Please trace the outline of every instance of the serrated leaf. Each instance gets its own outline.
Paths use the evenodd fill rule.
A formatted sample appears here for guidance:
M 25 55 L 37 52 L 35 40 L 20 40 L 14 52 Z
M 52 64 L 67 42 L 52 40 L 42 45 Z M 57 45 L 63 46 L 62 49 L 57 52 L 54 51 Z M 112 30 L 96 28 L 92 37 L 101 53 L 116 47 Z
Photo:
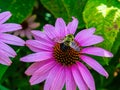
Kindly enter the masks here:
M 9 11 L 12 13 L 12 16 L 9 21 L 10 22 L 20 23 L 23 22 L 26 17 L 31 13 L 32 13 L 33 6 L 34 4 L 34 0 L 21 0 L 23 1 L 19 0 L 9 0 L 3 1 L 5 0 L 0 0 L 0 12 Z
M 75 0 L 77 1 L 73 0 L 40 0 L 43 5 L 56 17 L 54 18 L 62 17 L 66 22 L 70 22 L 72 18 L 73 15 L 74 17 L 78 18 L 79 22 L 79 28 L 84 28 L 85 25 L 83 20 L 82 13 L 85 5 L 87 1 L 88 0 Z
M 120 24 L 120 2 L 116 0 L 88 0 L 88 1 L 84 10 L 83 15 L 84 20 L 86 24 L 87 29 L 88 28 L 91 27 L 95 27 L 96 29 L 96 34 L 100 35 L 104 37 L 104 42 L 103 42 L 100 44 L 98 45 L 105 49 L 111 51 L 111 49 L 115 41 L 116 36 L 117 38 L 117 33 L 119 32 Z M 108 59 L 107 61 L 105 57 L 104 61 L 105 59 L 106 63 L 108 63 Z
M 111 50 L 115 55 L 120 47 L 120 31 L 118 34 L 112 47 L 112 50 Z

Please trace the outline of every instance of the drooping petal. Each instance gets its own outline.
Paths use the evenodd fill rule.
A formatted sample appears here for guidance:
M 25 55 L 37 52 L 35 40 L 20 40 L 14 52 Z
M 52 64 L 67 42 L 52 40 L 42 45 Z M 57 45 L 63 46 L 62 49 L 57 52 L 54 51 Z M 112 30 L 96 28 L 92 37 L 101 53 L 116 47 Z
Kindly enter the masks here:
M 67 34 L 73 34 L 74 35 L 78 26 L 78 21 L 75 17 L 71 17 L 73 18 L 72 22 L 70 22 L 67 26 Z
M 95 30 L 95 28 L 88 28 L 90 29 L 86 29 L 81 31 L 75 36 L 75 40 L 81 42 L 83 40 L 88 38 L 94 34 Z
M 64 66 L 61 66 L 61 67 L 56 74 L 51 85 L 51 89 L 49 90 L 62 90 L 63 86 L 64 88 L 65 80 L 65 70 Z
M 101 36 L 93 35 L 91 37 L 81 40 L 83 41 L 78 41 L 81 47 L 82 46 L 88 46 L 96 44 L 102 42 L 104 40 Z
M 107 78 L 108 76 L 108 74 L 104 68 L 95 60 L 87 56 L 81 55 L 80 58 L 91 67 L 96 71 Z
M 31 30 L 26 30 L 26 36 L 28 39 L 32 39 L 33 36 L 32 35 Z
M 11 17 L 11 13 L 8 11 L 0 13 L 0 24 L 1 24 L 5 22 Z
M 67 33 L 66 29 L 66 25 L 63 19 L 62 18 L 58 18 L 56 21 L 55 25 L 55 29 L 58 33 L 60 38 L 61 36 L 63 38 L 66 34 Z
M 77 61 L 77 65 L 80 72 L 85 82 L 89 88 L 91 90 L 95 90 L 95 85 L 94 80 L 90 72 L 82 63 L 78 62 Z
M 34 85 L 42 82 L 46 79 L 49 73 L 50 72 L 45 72 L 47 73 L 37 75 L 36 73 L 36 76 L 34 75 L 31 77 L 29 83 L 30 81 L 30 85 Z
M 12 62 L 11 61 L 9 58 L 10 57 L 7 57 L 4 53 L 0 52 L 0 63 L 5 65 L 10 66 Z
M 8 23 L 0 25 L 0 32 L 8 32 L 15 31 L 21 29 L 22 29 L 21 25 L 12 23 Z
M 11 47 L 4 43 L 0 41 L 0 51 L 7 55 L 7 56 L 11 57 L 15 57 L 16 55 L 16 53 Z
M 58 34 L 54 27 L 51 25 L 47 24 L 43 27 L 44 29 L 44 31 L 47 36 L 52 40 L 57 37 L 58 37 Z
M 54 79 L 56 75 L 56 72 L 57 74 L 60 69 L 61 65 L 57 64 L 50 70 L 49 76 L 48 74 L 44 87 L 44 90 L 51 90 L 50 87 L 51 89 L 51 84 L 52 84 Z
M 41 42 L 37 40 L 27 40 L 26 43 L 27 46 L 30 47 L 34 47 L 36 49 L 34 50 L 33 50 L 34 52 L 37 48 L 39 50 L 40 49 L 41 51 L 41 48 L 44 52 L 44 50 L 51 51 L 53 50 L 52 46 L 53 48 L 53 45 L 46 42 Z
M 81 75 L 79 71 L 77 66 L 75 65 L 73 65 L 72 68 L 71 68 L 74 79 L 79 89 L 86 90 L 88 90 L 88 88 Z
M 17 31 L 16 32 L 15 30 L 14 35 L 18 36 L 20 34 L 20 30 Z
M 29 76 L 33 74 L 34 72 L 47 63 L 51 61 L 47 60 L 46 60 L 44 61 L 36 62 L 34 63 L 30 66 L 28 68 L 25 72 L 25 74 Z
M 37 76 L 34 74 L 41 74 L 47 72 L 48 72 L 56 65 L 56 61 L 51 59 L 50 58 L 48 62 L 47 62 L 41 67 L 37 70 L 35 71 L 33 75 Z M 48 67 L 49 67 L 49 68 L 48 69 Z
M 20 30 L 20 34 L 19 32 L 20 37 L 25 37 L 25 30 Z
M 24 46 L 25 43 L 24 40 L 23 40 L 16 36 L 8 34 L 3 34 L 1 35 L 0 36 L 0 41 L 2 41 L 8 44 L 16 45 L 20 46 Z
M 20 61 L 27 62 L 37 62 L 45 60 L 52 58 L 52 53 L 50 52 L 46 52 L 44 51 L 42 52 L 31 54 L 21 58 Z
M 98 56 L 109 57 L 113 57 L 113 54 L 108 51 L 98 47 L 89 47 L 82 49 L 81 53 L 84 53 Z
M 66 90 L 76 90 L 76 86 L 72 73 L 70 68 L 68 67 L 65 68 L 66 72 L 65 70 L 66 74 Z
M 47 77 L 51 69 L 52 67 L 53 69 L 53 67 L 56 63 L 53 61 L 50 62 L 45 64 L 40 68 L 34 72 L 34 73 L 30 79 L 30 84 L 32 85 L 37 84 L 45 80 Z

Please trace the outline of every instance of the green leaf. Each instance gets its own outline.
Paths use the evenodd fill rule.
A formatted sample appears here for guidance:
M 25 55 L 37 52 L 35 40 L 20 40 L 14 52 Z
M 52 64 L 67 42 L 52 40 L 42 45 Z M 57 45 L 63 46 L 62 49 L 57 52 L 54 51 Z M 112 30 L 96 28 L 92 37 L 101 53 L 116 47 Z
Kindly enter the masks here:
M 117 68 L 120 68 L 120 62 L 117 66 Z
M 72 18 L 73 15 L 74 17 L 78 18 L 79 22 L 79 28 L 84 28 L 85 24 L 83 20 L 82 13 L 85 5 L 87 1 L 88 0 L 75 0 L 77 1 L 73 0 L 40 0 L 43 5 L 56 17 L 54 18 L 62 17 L 66 22 L 70 22 Z
M 84 10 L 83 15 L 84 20 L 86 24 L 86 26 L 87 28 L 94 27 L 96 28 L 96 34 L 103 36 L 104 40 L 105 41 L 98 45 L 99 46 L 100 46 L 105 49 L 111 51 L 111 47 L 112 48 L 115 41 L 115 37 L 116 38 L 119 31 L 120 25 L 120 2 L 116 0 L 88 0 L 88 1 Z M 109 60 L 105 58 L 104 59 L 108 64 Z
M 8 68 L 9 67 L 1 64 L 0 65 L 0 81 L 2 77 Z
M 11 90 L 1 85 L 0 86 L 0 90 Z
M 28 15 L 32 13 L 33 6 L 34 4 L 34 0 L 21 0 L 23 1 L 19 0 L 9 0 L 3 1 L 5 0 L 0 0 L 0 10 L 1 12 L 6 11 L 10 11 L 12 14 L 12 16 L 9 21 L 10 22 L 20 23 L 24 21 L 24 20 Z

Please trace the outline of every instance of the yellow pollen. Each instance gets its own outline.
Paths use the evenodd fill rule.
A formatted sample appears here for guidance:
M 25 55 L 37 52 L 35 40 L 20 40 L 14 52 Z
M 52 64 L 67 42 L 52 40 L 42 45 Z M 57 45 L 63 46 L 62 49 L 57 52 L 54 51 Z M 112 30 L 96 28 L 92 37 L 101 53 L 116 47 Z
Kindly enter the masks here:
M 69 46 L 66 46 L 62 43 L 57 43 L 54 47 L 54 53 L 53 54 L 56 60 L 57 61 L 62 64 L 64 65 L 68 65 L 66 66 L 70 65 L 75 64 L 77 60 L 78 62 L 79 60 L 79 52 L 75 50 Z

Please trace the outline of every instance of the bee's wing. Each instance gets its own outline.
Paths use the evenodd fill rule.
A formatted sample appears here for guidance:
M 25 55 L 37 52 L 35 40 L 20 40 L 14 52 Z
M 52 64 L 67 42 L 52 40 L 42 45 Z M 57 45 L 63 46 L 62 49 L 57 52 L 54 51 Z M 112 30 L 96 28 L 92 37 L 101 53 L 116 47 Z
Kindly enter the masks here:
M 77 51 L 80 51 L 80 48 L 78 44 L 74 41 L 70 43 L 70 47 Z

